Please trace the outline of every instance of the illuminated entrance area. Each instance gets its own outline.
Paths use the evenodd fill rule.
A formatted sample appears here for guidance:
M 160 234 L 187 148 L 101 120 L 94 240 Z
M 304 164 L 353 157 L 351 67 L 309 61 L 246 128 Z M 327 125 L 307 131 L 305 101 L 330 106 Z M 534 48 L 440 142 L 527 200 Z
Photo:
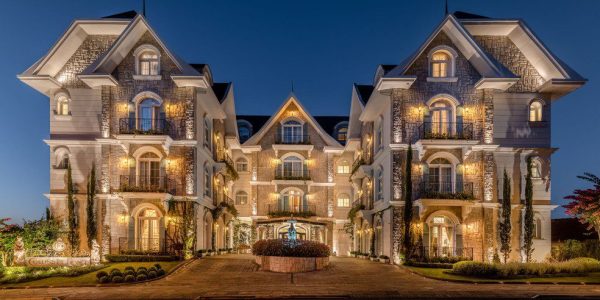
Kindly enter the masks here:
M 296 231 L 297 239 L 300 240 L 306 240 L 307 235 L 306 234 L 306 230 L 305 228 L 300 226 L 296 226 Z M 279 229 L 278 234 L 278 238 L 283 239 L 288 239 L 288 233 L 289 227 L 287 228 L 283 227 Z

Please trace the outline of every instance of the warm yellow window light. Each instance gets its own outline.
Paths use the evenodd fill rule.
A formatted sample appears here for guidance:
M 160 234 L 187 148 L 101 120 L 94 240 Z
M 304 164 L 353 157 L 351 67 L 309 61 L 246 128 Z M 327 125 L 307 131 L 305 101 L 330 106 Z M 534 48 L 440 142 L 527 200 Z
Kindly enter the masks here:
M 431 58 L 431 77 L 449 77 L 448 72 L 449 71 L 450 57 L 447 53 L 442 51 L 438 51 L 433 54 Z

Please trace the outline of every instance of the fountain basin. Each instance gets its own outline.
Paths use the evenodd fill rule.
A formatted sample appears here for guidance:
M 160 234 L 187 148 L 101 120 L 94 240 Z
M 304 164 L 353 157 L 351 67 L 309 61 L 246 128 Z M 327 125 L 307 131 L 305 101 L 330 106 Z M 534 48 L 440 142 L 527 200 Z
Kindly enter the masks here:
M 255 262 L 260 265 L 262 270 L 267 271 L 283 273 L 295 273 L 315 271 L 321 270 L 329 265 L 329 257 L 296 257 L 274 256 L 255 256 Z

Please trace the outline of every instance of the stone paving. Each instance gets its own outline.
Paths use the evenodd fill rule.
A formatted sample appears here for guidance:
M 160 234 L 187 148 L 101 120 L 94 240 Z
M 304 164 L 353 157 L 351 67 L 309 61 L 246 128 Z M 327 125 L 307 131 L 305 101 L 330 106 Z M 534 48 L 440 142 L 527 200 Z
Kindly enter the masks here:
M 163 279 L 147 283 L 116 287 L 43 288 L 0 290 L 0 299 L 184 299 L 223 298 L 277 298 L 284 297 L 305 298 L 415 298 L 431 299 L 436 298 L 480 298 L 495 297 L 519 299 L 546 296 L 593 296 L 600 297 L 600 285 L 575 285 L 477 284 L 453 283 L 429 279 L 413 274 L 400 267 L 351 258 L 333 258 L 330 267 L 322 271 L 291 275 L 259 271 L 249 255 L 224 255 L 195 261 Z

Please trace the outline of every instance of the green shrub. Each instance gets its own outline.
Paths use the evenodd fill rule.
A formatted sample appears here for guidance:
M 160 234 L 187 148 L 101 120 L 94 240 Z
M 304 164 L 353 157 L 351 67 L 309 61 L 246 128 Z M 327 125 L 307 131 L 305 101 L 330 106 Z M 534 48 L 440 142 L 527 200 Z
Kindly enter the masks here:
M 100 271 L 96 273 L 96 278 L 99 279 L 102 277 L 108 276 L 107 272 L 103 271 Z
M 121 271 L 120 270 L 115 268 L 114 270 L 113 268 L 110 272 L 110 275 L 113 276 L 121 276 L 123 275 Z
M 148 268 L 148 272 L 152 271 L 156 272 L 157 270 L 157 268 L 156 268 L 152 266 L 153 267 Z
M 147 275 L 143 274 L 138 274 L 136 278 L 136 281 L 146 281 L 147 279 Z
M 128 270 L 135 271 L 135 268 L 131 266 L 128 266 L 124 268 L 124 271 L 130 271 Z
M 162 266 L 160 264 L 156 263 L 155 265 L 154 263 L 154 267 L 158 270 L 162 269 Z
M 166 271 L 163 269 L 158 269 L 157 273 L 158 277 L 162 277 L 162 276 L 166 275 Z
M 591 240 L 586 240 L 582 241 L 574 240 L 567 240 L 557 246 L 553 247 L 551 253 L 551 257 L 556 260 L 560 261 L 564 261 L 580 257 L 588 257 L 600 260 L 600 242 L 596 239 Z
M 0 263 L 0 278 L 2 278 L 4 276 L 5 270 L 4 266 Z
M 129 275 L 135 276 L 136 274 L 136 272 L 132 270 L 125 270 L 127 271 L 123 272 L 123 276 L 125 276 L 125 277 Z
M 102 284 L 109 283 L 111 280 L 110 276 L 105 276 L 98 278 L 98 280 L 97 281 Z
M 138 267 L 137 272 L 143 271 L 146 272 L 149 270 L 145 267 L 142 266 Z
M 111 262 L 145 262 L 168 261 L 175 261 L 179 260 L 179 256 L 167 255 L 111 255 L 106 255 L 106 259 Z
M 157 277 L 158 276 L 156 271 L 149 271 L 148 273 L 148 277 L 149 279 L 153 279 Z
M 124 280 L 125 279 L 121 276 L 112 276 L 112 283 L 122 283 Z
M 501 278 L 532 277 L 540 277 L 568 274 L 582 274 L 592 272 L 600 272 L 600 261 L 590 258 L 578 258 L 567 261 L 551 263 L 519 263 L 515 262 L 504 264 L 492 264 L 480 262 L 460 262 L 453 264 L 452 273 L 468 276 L 482 277 Z
M 487 277 L 492 276 L 496 276 L 498 272 L 496 265 L 481 262 L 469 261 L 461 261 L 463 262 L 458 262 L 453 265 L 452 272 L 458 274 L 469 276 Z
M 453 268 L 453 264 L 445 263 L 430 263 L 426 262 L 410 261 L 405 261 L 404 265 L 422 268 L 434 268 L 447 269 L 451 269 Z
M 267 240 L 258 240 L 252 247 L 252 254 L 259 256 L 276 256 L 299 257 L 328 257 L 330 254 L 330 248 L 325 244 L 311 241 L 299 240 L 296 241 L 295 245 L 291 245 L 289 240 L 283 239 L 271 239 Z
M 382 259 L 389 259 L 389 257 L 385 255 L 380 255 L 379 258 Z
M 4 276 L 0 280 L 0 284 L 11 283 L 17 283 L 24 282 L 46 278 L 60 276 L 71 277 L 97 271 L 106 267 L 99 264 L 99 266 L 89 266 L 67 267 L 7 267 Z
M 170 254 L 166 252 L 147 251 L 139 250 L 125 250 L 120 252 L 121 255 L 136 255 L 155 256 L 169 256 Z
M 135 282 L 135 276 L 133 275 L 126 275 L 124 278 L 124 282 Z

